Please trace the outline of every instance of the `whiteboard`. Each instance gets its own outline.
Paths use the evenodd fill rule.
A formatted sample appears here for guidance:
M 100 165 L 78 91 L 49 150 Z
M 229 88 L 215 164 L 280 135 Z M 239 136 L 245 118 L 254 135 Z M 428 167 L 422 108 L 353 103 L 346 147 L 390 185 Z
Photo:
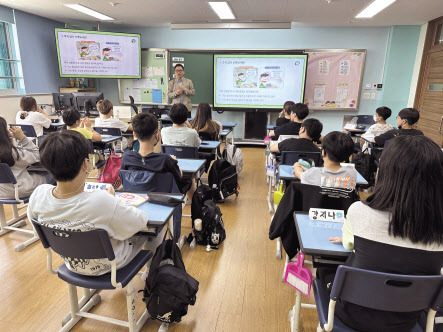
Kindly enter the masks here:
M 366 54 L 366 50 L 307 50 L 308 56 L 308 63 L 304 101 L 312 110 L 358 110 L 360 99 L 361 88 Z

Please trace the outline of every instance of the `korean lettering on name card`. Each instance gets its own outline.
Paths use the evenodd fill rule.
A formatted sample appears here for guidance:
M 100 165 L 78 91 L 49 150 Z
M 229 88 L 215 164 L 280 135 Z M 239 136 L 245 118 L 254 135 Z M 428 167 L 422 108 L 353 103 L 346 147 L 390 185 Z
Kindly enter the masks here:
M 345 220 L 345 214 L 343 210 L 322 209 L 316 208 L 311 208 L 309 211 L 309 218 L 312 220 L 329 221 L 334 222 L 338 222 L 343 223 Z

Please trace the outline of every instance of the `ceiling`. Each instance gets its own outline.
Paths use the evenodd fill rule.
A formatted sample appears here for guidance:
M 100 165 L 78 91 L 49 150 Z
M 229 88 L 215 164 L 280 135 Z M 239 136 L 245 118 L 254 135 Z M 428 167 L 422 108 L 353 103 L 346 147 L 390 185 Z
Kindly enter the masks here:
M 357 19 L 353 17 L 373 0 L 333 0 L 329 5 L 327 0 L 229 0 L 230 5 L 237 18 L 236 22 L 293 22 L 293 25 L 314 26 L 380 26 L 403 25 L 419 25 L 443 15 L 443 0 L 399 0 L 371 19 Z M 170 23 L 206 23 L 221 22 L 205 0 L 113 0 L 119 3 L 115 7 L 111 6 L 112 1 L 106 0 L 0 0 L 0 4 L 30 13 L 66 23 L 77 25 L 84 23 L 92 24 L 96 19 L 75 11 L 61 4 L 79 3 L 114 18 L 116 22 L 112 23 L 102 22 L 102 27 L 112 25 L 146 27 L 169 27 Z

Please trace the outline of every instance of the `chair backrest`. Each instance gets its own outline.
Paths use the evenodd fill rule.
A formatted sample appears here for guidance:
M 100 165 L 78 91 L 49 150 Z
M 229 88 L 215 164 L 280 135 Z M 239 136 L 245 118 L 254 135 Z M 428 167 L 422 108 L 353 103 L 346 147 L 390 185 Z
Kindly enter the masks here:
M 18 124 L 10 124 L 10 126 L 15 126 L 20 127 L 25 135 L 25 136 L 35 138 L 37 137 L 37 135 L 35 131 L 35 129 L 32 125 Z
M 120 170 L 119 174 L 122 181 L 123 189 L 125 191 L 149 192 L 181 193 L 180 192 L 173 176 L 171 173 L 156 173 L 148 171 L 136 170 Z
M 16 184 L 17 182 L 15 176 L 14 176 L 10 167 L 10 166 L 5 163 L 0 163 L 0 183 L 7 183 Z
M 285 165 L 292 165 L 297 162 L 298 162 L 299 159 L 304 158 L 312 159 L 314 162 L 316 167 L 321 166 L 322 162 L 321 152 L 313 152 L 283 151 L 281 155 L 281 160 L 280 164 Z
M 290 138 L 294 138 L 298 139 L 299 137 L 299 135 L 280 135 L 277 141 L 278 141 L 279 144 L 280 142 Z
M 60 229 L 50 227 L 43 225 L 33 218 L 32 223 L 45 249 L 46 248 L 50 248 L 55 252 L 64 257 L 87 259 L 96 259 L 107 258 L 110 260 L 114 260 L 115 256 L 108 234 L 105 230 L 99 229 L 83 232 Z
M 435 310 L 443 304 L 443 276 L 418 276 L 391 274 L 360 269 L 347 266 L 339 266 L 334 281 L 330 297 L 333 301 L 339 299 L 365 307 L 384 311 L 405 312 L 418 311 L 431 308 Z
M 122 136 L 121 131 L 122 130 L 118 128 L 104 127 L 94 127 L 94 130 L 101 135 L 120 136 Z
M 161 148 L 161 152 L 176 156 L 177 158 L 190 159 L 199 159 L 198 156 L 198 149 L 197 147 L 185 146 L 180 146 L 164 145 L 162 144 Z

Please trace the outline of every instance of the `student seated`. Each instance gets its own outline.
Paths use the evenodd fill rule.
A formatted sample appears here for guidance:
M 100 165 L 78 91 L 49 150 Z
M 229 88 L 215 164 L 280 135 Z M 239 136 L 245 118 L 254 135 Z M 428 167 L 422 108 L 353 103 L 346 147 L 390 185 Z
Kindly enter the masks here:
M 184 193 L 188 192 L 188 198 L 192 199 L 196 186 L 195 182 L 188 179 L 183 179 L 182 174 L 177 162 L 176 158 L 168 154 L 154 152 L 154 147 L 160 140 L 160 133 L 158 129 L 158 121 L 156 117 L 149 113 L 142 113 L 137 115 L 132 119 L 133 133 L 135 139 L 137 139 L 140 145 L 139 151 L 127 151 L 123 154 L 121 168 L 123 170 L 143 170 L 158 173 L 171 173 L 173 176 L 179 189 Z
M 398 129 L 393 129 L 386 132 L 374 138 L 373 142 L 378 146 L 383 147 L 385 142 L 397 136 L 406 135 L 423 135 L 423 132 L 414 128 L 419 119 L 419 113 L 417 109 L 411 108 L 403 108 L 399 113 L 397 117 L 397 123 Z
M 279 116 L 276 121 L 276 126 L 278 127 L 290 122 L 291 120 L 291 118 L 290 107 L 296 106 L 294 105 L 296 104 L 292 101 L 286 101 L 283 106 L 283 110 L 279 113 Z
M 364 202 L 356 202 L 350 206 L 343 228 L 343 244 L 346 249 L 354 251 L 348 259 L 346 265 L 368 270 L 405 275 L 441 275 L 443 257 L 443 152 L 434 142 L 424 136 L 405 135 L 394 138 L 384 150 L 380 163 L 377 183 L 373 194 Z M 337 301 L 335 313 L 345 324 L 354 329 L 359 330 L 364 326 L 364 331 L 411 331 L 418 320 L 420 312 L 385 312 L 364 307 L 342 301 Z M 331 242 L 340 242 L 342 238 L 330 238 Z M 404 301 L 415 301 L 412 297 Z
M 50 118 L 43 109 L 38 106 L 36 101 L 33 97 L 29 96 L 23 96 L 20 100 L 20 106 L 21 110 L 17 113 L 16 118 L 16 124 L 31 125 L 34 127 L 37 137 L 43 136 L 43 128 L 49 128 L 52 122 Z
M 147 240 L 147 236 L 133 236 L 138 232 L 146 228 L 148 221 L 148 216 L 142 211 L 135 207 L 126 205 L 118 200 L 112 187 L 104 191 L 84 192 L 85 181 L 92 169 L 91 161 L 88 156 L 90 145 L 83 135 L 73 130 L 66 130 L 49 134 L 40 146 L 41 163 L 54 177 L 57 181 L 57 186 L 47 185 L 40 185 L 31 196 L 28 208 L 28 219 L 34 218 L 43 225 L 63 230 L 86 231 L 96 229 L 103 229 L 107 231 L 115 254 L 115 261 L 118 269 L 127 265 L 140 251 Z M 63 257 L 66 265 L 71 271 L 84 275 L 101 275 L 107 273 L 112 269 L 108 259 L 72 259 L 68 257 Z
M 87 139 L 97 142 L 101 141 L 102 139 L 101 135 L 94 130 L 93 131 L 92 125 L 88 117 L 81 119 L 81 115 L 78 111 L 73 108 L 69 108 L 64 110 L 62 116 L 63 121 L 65 125 L 66 129 L 76 131 L 80 133 Z
M 100 127 L 117 128 L 121 130 L 121 132 L 132 131 L 132 125 L 124 122 L 120 120 L 113 118 L 114 113 L 113 112 L 113 104 L 108 100 L 100 100 L 97 104 L 97 110 L 101 113 L 100 117 L 95 120 L 95 127 Z M 123 136 L 121 143 L 118 148 L 122 151 L 128 147 L 128 140 Z
M 200 136 L 204 136 L 209 140 L 216 141 L 220 132 L 221 126 L 216 122 L 212 120 L 211 108 L 208 103 L 203 102 L 198 105 L 196 114 L 194 119 L 190 123 L 191 127 L 197 131 Z
M 189 146 L 200 147 L 201 141 L 196 130 L 192 129 L 190 124 L 187 119 L 188 115 L 188 110 L 186 106 L 181 103 L 177 103 L 172 106 L 168 114 L 174 124 L 170 127 L 164 127 L 161 131 L 161 136 L 163 144 L 168 145 L 176 145 Z
M 52 178 L 46 173 L 33 173 L 27 171 L 27 167 L 40 161 L 39 150 L 29 138 L 25 136 L 20 127 L 12 127 L 8 128 L 7 122 L 4 118 L 0 117 L 0 162 L 5 163 L 9 165 L 17 181 L 20 197 L 29 197 L 36 187 L 47 182 L 53 182 Z M 0 184 L 0 199 L 15 199 L 15 194 L 14 185 L 9 183 Z M 12 139 L 17 139 L 21 146 L 18 147 L 14 146 Z
M 354 167 L 350 166 L 341 166 L 340 162 L 346 162 L 352 154 L 354 149 L 354 143 L 349 135 L 338 131 L 334 131 L 326 135 L 322 142 L 322 147 L 323 167 L 314 167 L 307 169 L 298 162 L 293 165 L 293 172 L 296 177 L 300 179 L 302 184 L 307 184 L 326 187 L 337 187 L 341 188 L 354 189 L 356 184 L 357 173 Z
M 314 139 L 316 141 L 320 139 L 323 126 L 319 120 L 315 119 L 305 119 L 302 124 L 299 133 L 299 139 L 293 138 L 284 140 L 277 144 L 275 144 L 270 147 L 270 151 L 274 153 L 280 153 L 284 151 L 292 151 L 315 152 L 319 152 L 319 149 L 313 142 Z
M 297 104 L 289 106 L 290 116 L 291 121 L 279 127 L 275 128 L 275 130 L 271 131 L 269 135 L 271 139 L 276 140 L 278 139 L 280 135 L 298 135 L 303 121 L 309 114 L 309 110 L 308 106 L 302 103 L 297 103 Z
M 393 129 L 392 125 L 385 122 L 391 115 L 391 109 L 387 107 L 383 106 L 376 109 L 376 112 L 374 116 L 374 120 L 378 123 L 370 126 L 366 132 L 361 136 L 362 138 L 367 137 L 374 136 L 375 133 L 377 136 L 383 133 Z M 360 138 L 360 148 L 363 150 L 367 148 L 368 142 Z

